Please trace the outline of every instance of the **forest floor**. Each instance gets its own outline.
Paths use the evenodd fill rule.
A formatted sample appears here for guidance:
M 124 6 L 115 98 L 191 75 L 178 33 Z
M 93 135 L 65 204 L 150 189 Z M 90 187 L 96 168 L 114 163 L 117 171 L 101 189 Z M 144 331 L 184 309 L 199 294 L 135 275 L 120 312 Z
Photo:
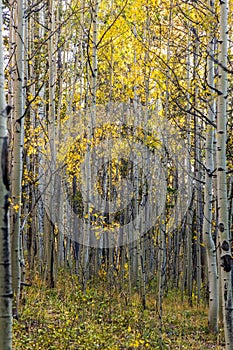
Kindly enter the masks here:
M 194 349 L 198 350 L 213 349 L 220 350 L 224 349 L 222 329 L 218 335 L 213 335 L 208 332 L 207 306 L 202 304 L 198 306 L 195 300 L 192 307 L 186 300 L 181 301 L 181 297 L 177 291 L 172 291 L 164 298 L 162 331 L 160 332 L 158 312 L 155 305 L 155 296 L 152 292 L 148 292 L 147 303 L 147 308 L 143 310 L 138 294 L 134 293 L 130 298 L 125 291 L 119 291 L 119 287 L 99 281 L 88 285 L 85 293 L 83 293 L 76 277 L 62 273 L 59 278 L 55 289 L 49 289 L 39 278 L 34 280 L 32 286 L 24 288 L 22 295 L 19 320 L 14 320 L 13 329 L 13 350 L 20 350 L 38 349 L 43 350 L 91 350 L 100 349 L 104 350 L 163 349 Z

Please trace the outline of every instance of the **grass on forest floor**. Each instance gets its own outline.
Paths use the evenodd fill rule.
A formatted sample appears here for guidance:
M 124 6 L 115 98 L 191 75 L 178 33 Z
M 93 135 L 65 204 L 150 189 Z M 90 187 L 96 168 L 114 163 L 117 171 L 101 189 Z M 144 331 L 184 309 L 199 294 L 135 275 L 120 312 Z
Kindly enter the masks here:
M 147 297 L 147 309 L 143 310 L 137 293 L 129 299 L 125 292 L 120 292 L 111 287 L 98 283 L 89 285 L 84 295 L 75 277 L 65 275 L 59 279 L 56 289 L 49 289 L 39 280 L 35 281 L 31 288 L 24 290 L 20 310 L 20 317 L 18 321 L 14 319 L 13 330 L 13 349 L 18 350 L 38 349 L 43 350 L 90 350 L 101 349 L 106 350 L 159 349 L 193 349 L 200 350 L 211 349 L 220 350 L 224 349 L 222 331 L 217 335 L 208 334 L 207 308 L 203 305 L 190 307 L 186 300 L 182 303 L 179 295 L 173 290 L 164 300 L 163 332 L 159 333 L 159 319 L 153 295 Z

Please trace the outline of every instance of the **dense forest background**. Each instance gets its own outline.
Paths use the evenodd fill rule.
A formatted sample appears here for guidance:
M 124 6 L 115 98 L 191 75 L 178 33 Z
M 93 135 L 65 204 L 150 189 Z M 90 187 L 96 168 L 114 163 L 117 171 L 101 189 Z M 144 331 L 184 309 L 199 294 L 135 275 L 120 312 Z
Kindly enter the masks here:
M 109 349 L 182 349 L 233 348 L 232 262 L 233 174 L 232 54 L 233 56 L 231 1 L 91 0 L 51 0 L 34 2 L 30 0 L 0 1 L 0 140 L 1 158 L 0 181 L 0 350 L 12 350 L 12 330 L 15 349 Z M 206 334 L 195 343 L 195 329 L 206 329 Z

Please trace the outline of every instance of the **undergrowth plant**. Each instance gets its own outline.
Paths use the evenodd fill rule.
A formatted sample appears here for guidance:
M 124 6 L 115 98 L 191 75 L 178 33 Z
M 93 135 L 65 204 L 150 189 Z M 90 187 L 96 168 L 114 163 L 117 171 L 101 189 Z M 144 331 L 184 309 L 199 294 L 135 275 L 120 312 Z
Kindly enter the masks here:
M 217 337 L 208 333 L 207 309 L 205 305 L 196 305 L 190 306 L 187 300 L 181 301 L 181 296 L 175 291 L 170 291 L 164 300 L 164 308 L 163 331 L 159 335 L 159 320 L 153 290 L 148 295 L 147 309 L 143 309 L 141 303 L 140 296 L 136 293 L 130 296 L 126 296 L 127 291 L 110 287 L 106 281 L 102 280 L 89 283 L 84 294 L 78 281 L 77 277 L 62 271 L 59 276 L 56 289 L 49 289 L 39 278 L 34 280 L 32 286 L 22 292 L 22 299 L 19 320 L 14 320 L 14 330 L 13 349 L 22 350 L 36 349 L 45 350 L 73 350 L 82 349 L 88 350 L 101 349 L 105 350 L 160 349 L 224 349 L 222 330 Z M 162 338 L 162 346 L 160 340 Z

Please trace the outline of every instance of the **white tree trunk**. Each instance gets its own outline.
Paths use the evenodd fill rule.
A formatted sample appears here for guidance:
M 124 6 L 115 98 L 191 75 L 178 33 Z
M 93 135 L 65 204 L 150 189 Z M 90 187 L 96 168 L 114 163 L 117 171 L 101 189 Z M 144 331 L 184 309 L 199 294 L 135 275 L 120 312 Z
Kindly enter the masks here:
M 48 161 L 46 170 L 47 170 L 48 181 L 45 192 L 45 209 L 44 226 L 45 262 L 45 278 L 50 286 L 54 287 L 55 280 L 54 271 L 54 226 L 56 222 L 55 215 L 55 209 L 56 205 L 55 200 L 55 168 L 56 162 L 55 139 L 55 84 L 56 68 L 54 48 L 54 26 L 55 22 L 54 9 L 54 0 L 48 0 L 48 27 L 50 36 L 48 42 L 48 59 L 49 71 L 48 94 L 49 99 L 48 110 L 48 138 L 47 153 Z
M 83 289 L 85 290 L 86 286 L 86 282 L 89 276 L 88 265 L 90 266 L 89 258 L 90 248 L 90 240 L 91 218 L 91 210 L 90 206 L 93 200 L 93 194 L 91 191 L 91 187 L 93 183 L 92 179 L 93 175 L 93 169 L 95 158 L 94 151 L 90 157 L 90 146 L 91 145 L 87 144 L 87 160 L 85 164 L 85 173 L 86 181 L 84 185 L 85 188 L 84 215 L 87 215 L 88 219 L 88 223 L 84 230 L 83 248 L 82 251 L 81 263 L 83 271 Z M 96 123 L 96 98 L 97 84 L 98 62 L 97 44 L 98 40 L 98 17 L 99 1 L 95 0 L 91 5 L 92 27 L 92 59 L 91 74 L 92 76 L 90 84 L 90 94 L 91 92 L 90 101 L 90 118 L 88 128 L 87 136 L 89 140 L 91 140 L 93 129 Z M 101 246 L 101 239 L 100 244 Z
M 192 304 L 193 278 L 193 273 L 192 275 L 193 267 L 193 260 L 192 255 L 193 257 L 192 240 L 192 232 L 193 210 L 193 204 L 191 203 L 190 206 L 187 213 L 186 226 L 186 234 L 187 238 L 186 247 L 186 271 L 187 291 L 188 295 L 189 303 Z M 190 158 L 191 150 L 191 115 L 188 113 L 187 115 L 189 128 L 187 134 L 188 159 L 187 160 L 187 174 L 191 174 L 191 156 Z M 188 41 L 187 46 L 188 50 L 187 59 L 187 91 L 190 91 L 191 73 L 191 55 L 189 47 L 190 47 L 190 30 L 189 28 L 188 37 Z M 189 197 L 191 202 L 192 195 L 192 181 L 190 175 L 188 178 L 188 185 Z M 190 95 L 188 92 L 187 99 L 188 102 L 187 107 L 188 112 L 191 108 Z
M 24 130 L 24 98 L 23 94 L 24 76 L 24 42 L 23 19 L 23 0 L 18 0 L 14 13 L 15 22 L 15 40 L 16 44 L 15 55 L 15 59 L 14 90 L 14 117 L 13 122 L 14 126 L 13 143 L 13 157 L 12 180 L 12 199 L 13 203 L 12 226 L 12 281 L 14 297 L 14 313 L 17 318 L 20 290 L 21 275 L 20 256 L 20 237 L 21 215 L 22 178 L 23 168 L 23 162 L 22 158 L 23 154 Z
M 217 184 L 218 206 L 219 221 L 218 226 L 218 231 L 220 246 L 221 283 L 223 308 L 223 317 L 225 337 L 225 345 L 227 350 L 233 350 L 233 319 L 232 296 L 232 292 L 231 271 L 232 267 L 231 256 L 231 246 L 229 237 L 228 214 L 227 185 L 227 180 L 226 176 L 227 172 L 226 157 L 226 152 L 227 134 L 226 130 L 227 120 L 227 109 L 228 87 L 227 61 L 228 57 L 228 1 L 226 0 L 220 2 L 220 29 L 219 52 L 219 57 L 218 72 L 219 76 L 218 87 L 219 92 L 218 101 L 217 126 L 217 151 L 216 155 L 217 167 Z
M 214 137 L 214 127 L 208 123 L 207 127 L 206 138 L 206 167 L 204 193 L 204 210 L 203 233 L 203 239 L 206 249 L 208 276 L 209 306 L 208 320 L 209 324 L 209 330 L 212 332 L 217 332 L 218 330 L 219 295 L 218 280 L 217 260 L 216 247 L 212 235 L 212 212 L 213 208 L 212 205 L 213 197 L 212 193 L 213 187 L 214 159 L 214 151 L 213 147 Z M 207 68 L 208 72 L 208 85 L 210 88 L 210 98 L 208 102 L 208 118 L 211 122 L 215 122 L 215 116 L 216 108 L 213 96 L 214 80 L 214 63 L 212 57 L 214 54 L 214 37 L 213 33 L 210 33 L 208 48 Z M 210 0 L 210 7 L 214 10 L 214 1 Z
M 4 73 L 3 66 L 4 68 L 3 51 L 2 30 L 3 26 L 2 21 L 2 1 L 0 0 L 0 151 L 1 156 L 0 179 L 0 228 L 1 226 L 0 235 L 0 350 L 12 350 L 12 292 L 11 269 L 10 242 L 8 212 L 9 203 L 8 198 L 9 193 L 8 174 L 8 146 L 7 123 L 7 111 L 5 99 L 4 80 Z

